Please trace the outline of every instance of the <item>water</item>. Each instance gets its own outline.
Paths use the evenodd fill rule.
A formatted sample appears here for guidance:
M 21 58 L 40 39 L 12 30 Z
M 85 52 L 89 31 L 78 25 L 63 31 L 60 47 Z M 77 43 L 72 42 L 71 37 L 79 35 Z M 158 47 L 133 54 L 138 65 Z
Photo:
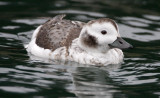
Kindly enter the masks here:
M 21 1 L 17 0 L 0 0 L 0 53 L 0 98 L 14 98 L 12 97 L 21 98 L 136 98 L 160 98 L 160 27 L 160 7 L 159 0 L 93 0 L 91 1 L 85 0 L 25 0 Z M 122 37 L 135 46 L 135 49 L 124 51 L 125 55 L 124 63 L 120 66 L 95 67 L 91 66 L 87 66 L 71 62 L 66 63 L 54 61 L 48 61 L 28 55 L 23 46 L 25 44 L 29 42 L 33 31 L 37 26 L 45 22 L 47 19 L 42 17 L 52 17 L 58 14 L 61 14 L 66 12 L 67 16 L 66 19 L 79 20 L 86 22 L 93 19 L 104 17 L 108 17 L 114 19 L 118 24 Z

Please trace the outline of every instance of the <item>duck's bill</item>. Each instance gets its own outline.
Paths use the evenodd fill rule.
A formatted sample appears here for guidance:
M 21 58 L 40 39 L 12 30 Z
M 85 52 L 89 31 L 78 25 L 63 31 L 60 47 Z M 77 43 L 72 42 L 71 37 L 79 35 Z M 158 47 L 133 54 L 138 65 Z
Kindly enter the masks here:
M 129 49 L 133 48 L 133 46 L 120 37 L 116 37 L 118 38 L 111 44 L 109 44 L 110 48 L 114 48 L 125 49 Z

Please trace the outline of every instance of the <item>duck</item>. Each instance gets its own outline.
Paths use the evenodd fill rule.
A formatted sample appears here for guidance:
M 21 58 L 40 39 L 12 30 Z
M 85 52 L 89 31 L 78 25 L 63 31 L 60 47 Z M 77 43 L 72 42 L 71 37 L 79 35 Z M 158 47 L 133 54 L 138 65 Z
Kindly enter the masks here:
M 62 14 L 64 15 L 58 15 L 50 19 L 36 28 L 36 29 L 33 33 L 31 40 L 25 47 L 28 53 L 32 55 L 46 59 L 53 60 L 68 61 L 72 61 L 77 62 L 81 64 L 106 66 L 110 64 L 119 64 L 123 62 L 124 55 L 122 51 L 124 49 L 134 48 L 133 47 L 133 46 L 124 40 L 120 35 L 117 23 L 113 20 L 109 18 L 101 18 L 93 20 L 88 21 L 87 23 L 79 21 L 74 21 L 66 19 L 63 18 L 67 15 Z

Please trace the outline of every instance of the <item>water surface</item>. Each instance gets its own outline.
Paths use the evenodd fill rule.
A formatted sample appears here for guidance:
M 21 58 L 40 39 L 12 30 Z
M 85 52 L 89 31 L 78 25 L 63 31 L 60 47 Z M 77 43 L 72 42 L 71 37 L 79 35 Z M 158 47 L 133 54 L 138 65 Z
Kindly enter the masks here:
M 104 1 L 104 0 L 56 0 L 25 0 L 21 1 L 17 0 L 0 0 L 0 13 L 1 11 L 0 20 L 0 63 L 0 98 L 14 98 L 12 97 L 20 98 L 136 98 L 160 98 L 160 26 L 160 7 L 159 0 L 108 0 Z M 63 14 L 67 14 L 67 19 L 78 20 L 86 22 L 93 19 L 104 17 L 108 17 L 114 19 L 118 24 L 122 37 L 129 42 L 133 44 L 135 48 L 131 50 L 125 50 L 124 52 L 125 56 L 123 64 L 119 66 L 117 65 L 112 65 L 105 67 L 96 67 L 83 65 L 72 62 L 67 63 L 55 61 L 49 61 L 29 55 L 26 51 L 23 46 L 31 40 L 32 33 L 37 26 L 45 22 L 47 17 L 52 17 L 58 14 Z

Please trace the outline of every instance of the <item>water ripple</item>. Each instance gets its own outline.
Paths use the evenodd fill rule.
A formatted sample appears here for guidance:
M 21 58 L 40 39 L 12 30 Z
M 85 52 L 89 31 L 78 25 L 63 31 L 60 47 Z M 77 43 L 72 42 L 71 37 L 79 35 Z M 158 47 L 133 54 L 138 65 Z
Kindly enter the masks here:
M 37 1 L 30 0 L 23 1 L 13 0 L 15 1 L 4 0 L 0 2 L 1 11 L 0 36 L 0 75 L 0 96 L 6 98 L 16 97 L 19 98 L 23 97 L 28 98 L 49 98 L 47 97 L 56 98 L 118 98 L 128 98 L 132 97 L 143 98 L 158 98 L 160 95 L 160 81 L 159 83 L 160 75 L 160 44 L 159 46 L 160 38 L 160 27 L 159 4 L 157 0 L 149 1 L 143 1 L 127 0 L 121 1 L 115 0 L 111 1 L 95 0 L 71 0 Z M 29 42 L 35 28 L 39 25 L 44 23 L 49 18 L 41 18 L 44 17 L 52 17 L 58 14 L 67 14 L 66 19 L 74 20 L 78 20 L 86 22 L 97 18 L 106 17 L 114 19 L 117 23 L 119 27 L 121 35 L 129 42 L 135 46 L 135 48 L 131 50 L 124 50 L 125 59 L 122 65 L 109 65 L 106 67 L 98 67 L 80 64 L 73 62 L 62 62 L 47 60 L 33 56 L 27 53 L 23 46 L 25 44 Z
M 47 20 L 45 19 L 15 19 L 17 20 L 12 20 L 12 22 L 18 23 L 22 23 L 30 25 L 41 24 L 42 24 Z
M 70 14 L 80 14 L 92 16 L 97 17 L 106 17 L 106 15 L 102 13 L 96 12 L 80 11 L 81 10 L 57 10 L 55 11 L 49 11 L 49 13 L 52 13 L 56 14 L 54 13 L 58 14 L 56 13 L 61 14 L 65 14 L 63 13 Z
M 15 86 L 1 86 L 0 89 L 8 92 L 21 93 L 27 93 L 32 92 L 36 92 L 37 90 L 30 88 L 23 87 Z
M 150 15 L 143 15 L 145 18 L 156 21 L 160 21 L 160 16 Z

